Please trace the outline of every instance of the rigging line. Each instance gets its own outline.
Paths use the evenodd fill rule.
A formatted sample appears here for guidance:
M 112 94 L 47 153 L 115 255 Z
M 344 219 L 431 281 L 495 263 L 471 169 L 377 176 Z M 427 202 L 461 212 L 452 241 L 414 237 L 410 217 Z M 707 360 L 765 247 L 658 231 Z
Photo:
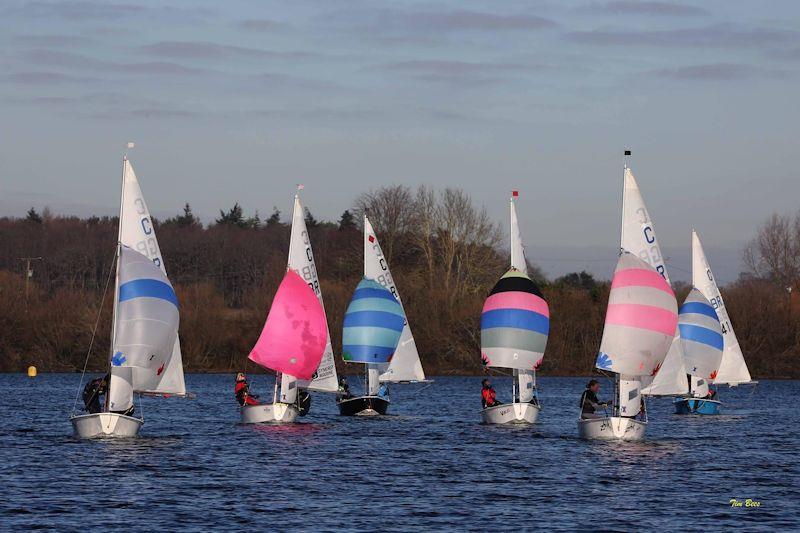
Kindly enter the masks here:
M 77 404 L 88 364 L 88 362 L 91 352 L 96 334 L 102 314 L 103 306 L 112 274 L 114 270 L 115 263 L 112 257 L 111 265 L 99 306 L 97 318 L 92 332 L 92 336 L 90 342 L 82 371 L 81 378 L 77 389 L 75 398 L 70 416 L 75 415 L 75 408 Z M 115 247 L 114 256 L 118 253 Z

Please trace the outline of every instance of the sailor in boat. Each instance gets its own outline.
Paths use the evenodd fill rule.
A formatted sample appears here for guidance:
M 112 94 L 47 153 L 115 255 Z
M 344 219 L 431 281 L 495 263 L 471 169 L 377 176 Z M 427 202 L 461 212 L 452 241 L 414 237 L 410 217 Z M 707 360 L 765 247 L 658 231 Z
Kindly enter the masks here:
M 83 399 L 86 411 L 91 414 L 98 413 L 102 411 L 100 400 L 100 396 L 106 394 L 108 381 L 106 377 L 99 377 L 87 383 L 83 392 Z
M 348 399 L 352 398 L 353 396 L 350 390 L 346 377 L 342 376 L 340 379 L 336 398 L 337 402 Z
M 581 418 L 585 419 L 592 418 L 601 418 L 608 415 L 602 415 L 595 412 L 600 408 L 606 408 L 612 403 L 608 401 L 602 402 L 599 400 L 597 395 L 600 390 L 600 383 L 592 378 L 586 386 L 581 398 Z
M 248 384 L 244 373 L 240 372 L 236 375 L 235 396 L 240 406 L 251 405 L 259 405 L 258 401 L 259 396 L 250 393 Z
M 385 382 L 380 384 L 377 394 L 379 398 L 388 399 L 389 395 L 389 391 L 388 386 Z
M 482 381 L 482 405 L 484 409 L 489 407 L 493 407 L 502 404 L 496 398 L 496 392 L 492 386 L 488 378 Z

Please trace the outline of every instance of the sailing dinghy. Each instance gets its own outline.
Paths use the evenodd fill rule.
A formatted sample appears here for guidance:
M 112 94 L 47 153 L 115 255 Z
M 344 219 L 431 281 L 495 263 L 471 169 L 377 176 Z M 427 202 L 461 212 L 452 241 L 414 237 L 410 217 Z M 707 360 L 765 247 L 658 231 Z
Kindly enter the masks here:
M 299 194 L 295 194 L 287 271 L 275 296 L 262 332 L 248 358 L 263 367 L 276 372 L 276 379 L 272 403 L 241 407 L 241 423 L 294 422 L 298 416 L 306 415 L 310 404 L 310 398 L 302 390 L 337 392 L 338 382 L 319 280 Z
M 688 395 L 675 401 L 676 412 L 680 414 L 705 414 L 712 415 L 721 413 L 722 404 L 718 399 L 707 398 L 709 391 L 708 384 L 737 386 L 740 384 L 753 383 L 720 292 L 697 233 L 692 230 L 692 265 L 693 287 L 702 295 L 702 302 L 710 306 L 705 312 L 710 318 L 712 311 L 717 318 L 716 325 L 708 321 L 707 327 L 721 336 L 721 358 L 717 359 L 716 349 L 720 347 L 720 337 L 704 331 L 703 341 L 714 347 L 706 349 L 717 365 L 711 365 L 700 372 L 692 372 L 690 391 Z M 687 364 L 687 368 L 691 370 L 692 366 Z
M 343 342 L 343 359 L 347 362 L 357 362 L 366 364 L 365 395 L 340 399 L 336 402 L 342 415 L 385 415 L 390 403 L 388 384 L 426 381 L 414 338 L 400 300 L 400 296 L 371 223 L 365 213 L 364 218 L 364 277 L 357 287 L 344 317 Z M 381 392 L 381 383 L 385 384 Z
M 514 199 L 519 194 L 514 191 L 510 200 L 510 225 L 511 259 L 510 270 L 504 274 L 493 288 L 482 309 L 481 322 L 481 356 L 483 364 L 488 367 L 512 369 L 513 375 L 511 403 L 485 407 L 481 412 L 482 421 L 488 424 L 535 423 L 541 410 L 536 389 L 536 371 L 542 362 L 549 331 L 549 307 L 540 290 L 528 276 L 527 266 L 516 213 Z
M 582 416 L 578 422 L 579 436 L 585 439 L 630 440 L 643 440 L 646 431 L 647 421 L 646 410 L 639 392 L 642 377 L 652 375 L 664 360 L 672 342 L 678 321 L 676 299 L 668 283 L 650 264 L 627 252 L 623 252 L 617 264 L 612 282 L 601 345 L 595 365 L 600 370 L 615 373 L 615 393 L 611 412 L 604 415 Z
M 129 437 L 137 435 L 144 421 L 142 416 L 134 417 L 134 394 L 157 396 L 187 396 L 184 379 L 180 345 L 178 337 L 179 315 L 177 298 L 167 276 L 151 217 L 132 166 L 126 155 L 123 159 L 123 165 L 114 293 L 111 346 L 109 361 L 110 377 L 103 412 L 69 417 L 75 433 L 78 437 L 114 436 Z
M 601 348 L 596 363 L 596 368 L 613 372 L 615 380 L 612 413 L 604 417 L 579 420 L 579 434 L 584 438 L 640 440 L 644 437 L 647 421 L 646 407 L 641 395 L 680 394 L 687 390 L 682 349 L 677 332 L 677 302 L 670 286 L 664 259 L 657 241 L 653 222 L 647 210 L 637 183 L 629 167 L 625 163 L 623 170 L 622 216 L 620 242 L 620 258 L 615 271 Z M 673 329 L 668 341 L 664 341 L 665 327 L 670 322 Z M 660 354 L 664 342 L 667 348 Z
M 712 380 L 718 373 L 723 353 L 723 342 L 722 327 L 718 316 L 710 302 L 697 288 L 693 288 L 679 311 L 679 327 L 685 362 L 690 382 L 690 395 L 674 400 L 676 414 L 707 414 L 711 415 L 720 413 L 720 401 L 709 397 L 708 380 Z

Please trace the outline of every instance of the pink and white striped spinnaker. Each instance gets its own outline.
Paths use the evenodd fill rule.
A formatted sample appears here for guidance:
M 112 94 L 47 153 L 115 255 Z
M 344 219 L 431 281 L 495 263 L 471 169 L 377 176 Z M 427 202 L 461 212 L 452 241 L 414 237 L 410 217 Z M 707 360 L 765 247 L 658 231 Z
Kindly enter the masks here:
M 595 367 L 627 376 L 649 376 L 655 373 L 665 358 L 673 340 L 678 320 L 676 298 L 668 283 L 651 265 L 629 253 L 623 253 L 618 261 L 612 282 L 601 346 Z

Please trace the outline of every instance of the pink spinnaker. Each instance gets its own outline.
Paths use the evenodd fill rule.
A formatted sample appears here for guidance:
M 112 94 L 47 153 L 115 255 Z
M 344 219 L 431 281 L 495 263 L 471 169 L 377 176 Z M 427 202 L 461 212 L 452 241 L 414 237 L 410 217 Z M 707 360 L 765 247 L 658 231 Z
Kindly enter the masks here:
M 264 367 L 305 380 L 310 379 L 320 363 L 327 343 L 327 328 L 324 310 L 313 290 L 305 283 L 295 271 L 288 270 L 277 291 L 260 337 L 249 355 L 249 359 Z

